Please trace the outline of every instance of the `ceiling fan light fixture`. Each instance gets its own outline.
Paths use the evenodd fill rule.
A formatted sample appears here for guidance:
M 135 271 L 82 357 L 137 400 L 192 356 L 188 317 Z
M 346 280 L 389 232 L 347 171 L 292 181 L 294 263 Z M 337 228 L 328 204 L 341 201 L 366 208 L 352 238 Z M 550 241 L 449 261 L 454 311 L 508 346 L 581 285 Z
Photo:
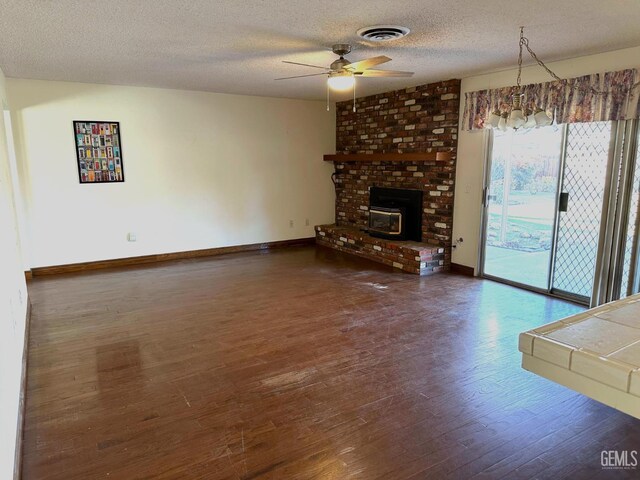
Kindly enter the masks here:
M 391 61 L 392 59 L 384 55 L 380 55 L 353 62 L 353 63 L 343 57 L 351 51 L 351 46 L 348 44 L 334 44 L 332 47 L 332 52 L 340 57 L 327 67 L 305 63 L 289 61 L 285 60 L 284 63 L 296 65 L 323 70 L 321 73 L 312 73 L 294 76 L 277 78 L 276 80 L 285 80 L 296 78 L 320 76 L 327 75 L 326 91 L 327 89 L 327 111 L 330 111 L 330 90 L 345 92 L 351 90 L 353 95 L 353 111 L 356 112 L 356 76 L 363 77 L 411 77 L 413 72 L 389 70 L 379 70 L 372 68 Z
M 337 91 L 347 91 L 351 89 L 355 84 L 355 78 L 352 74 L 348 73 L 343 73 L 341 74 L 333 74 L 329 75 L 328 80 L 328 84 L 331 89 Z

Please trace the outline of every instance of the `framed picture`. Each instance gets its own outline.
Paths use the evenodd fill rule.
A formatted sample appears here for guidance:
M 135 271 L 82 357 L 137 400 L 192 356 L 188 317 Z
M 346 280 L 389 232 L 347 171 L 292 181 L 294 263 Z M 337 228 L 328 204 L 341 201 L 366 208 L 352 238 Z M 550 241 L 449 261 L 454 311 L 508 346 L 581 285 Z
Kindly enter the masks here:
M 122 156 L 122 146 L 120 136 L 120 123 L 113 121 L 96 121 L 82 120 L 73 122 L 75 148 L 80 183 L 105 183 L 124 182 L 124 168 Z

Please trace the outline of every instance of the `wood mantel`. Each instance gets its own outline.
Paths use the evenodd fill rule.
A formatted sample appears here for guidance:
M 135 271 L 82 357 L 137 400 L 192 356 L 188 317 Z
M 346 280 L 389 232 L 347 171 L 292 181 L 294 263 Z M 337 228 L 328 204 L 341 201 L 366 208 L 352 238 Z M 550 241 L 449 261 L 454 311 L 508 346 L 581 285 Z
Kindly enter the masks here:
M 324 161 L 337 162 L 373 162 L 377 161 L 384 162 L 414 162 L 437 161 L 447 161 L 451 160 L 451 152 L 425 152 L 423 153 L 385 153 L 363 154 L 328 154 L 324 155 Z

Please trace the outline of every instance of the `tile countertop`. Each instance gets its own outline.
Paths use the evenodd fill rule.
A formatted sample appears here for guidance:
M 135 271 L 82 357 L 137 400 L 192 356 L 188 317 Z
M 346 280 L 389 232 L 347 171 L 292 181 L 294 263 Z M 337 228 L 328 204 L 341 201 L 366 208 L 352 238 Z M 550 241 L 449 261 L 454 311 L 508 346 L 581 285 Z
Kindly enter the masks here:
M 610 303 L 520 334 L 519 341 L 519 349 L 523 354 L 523 366 L 527 356 L 533 357 L 556 366 L 626 393 L 640 397 L 640 293 L 630 297 Z M 536 373 L 546 376 L 543 372 L 532 370 Z

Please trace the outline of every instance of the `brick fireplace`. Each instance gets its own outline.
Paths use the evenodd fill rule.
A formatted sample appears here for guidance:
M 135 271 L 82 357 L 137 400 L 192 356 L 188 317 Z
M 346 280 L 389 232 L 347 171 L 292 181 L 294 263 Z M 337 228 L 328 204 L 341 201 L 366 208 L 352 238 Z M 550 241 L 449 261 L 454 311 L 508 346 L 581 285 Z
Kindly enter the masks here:
M 460 80 L 449 80 L 361 98 L 356 100 L 356 112 L 352 111 L 351 101 L 338 103 L 336 109 L 336 156 L 326 156 L 325 160 L 333 161 L 335 167 L 334 180 L 336 188 L 336 224 L 316 227 L 316 237 L 319 244 L 356 254 L 414 273 L 426 274 L 449 269 L 450 263 L 460 84 Z M 379 239 L 368 236 L 370 187 L 417 190 L 422 191 L 422 225 L 420 242 L 408 242 Z

